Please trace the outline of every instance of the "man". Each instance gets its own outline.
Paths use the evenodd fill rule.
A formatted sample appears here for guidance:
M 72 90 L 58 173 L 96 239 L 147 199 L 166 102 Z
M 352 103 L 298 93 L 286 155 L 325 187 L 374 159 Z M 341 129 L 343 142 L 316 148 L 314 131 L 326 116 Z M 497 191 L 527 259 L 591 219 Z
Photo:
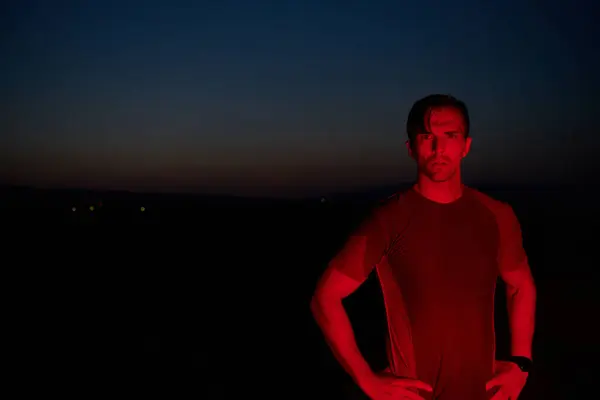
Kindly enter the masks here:
M 418 163 L 417 183 L 409 190 L 399 193 L 380 204 L 349 239 L 337 256 L 332 260 L 317 286 L 311 305 L 312 312 L 335 356 L 365 395 L 372 399 L 425 399 L 450 400 L 517 399 L 526 381 L 531 363 L 536 291 L 523 247 L 519 223 L 511 207 L 464 185 L 461 181 L 461 161 L 469 152 L 471 145 L 468 110 L 463 102 L 447 95 L 431 95 L 416 102 L 409 113 L 407 124 L 409 155 Z M 354 292 L 365 280 L 374 267 L 383 291 L 388 323 L 388 352 L 389 368 L 379 373 L 372 370 L 360 353 L 342 299 Z M 495 361 L 494 306 L 495 287 L 498 275 L 507 283 L 512 359 L 503 362 Z

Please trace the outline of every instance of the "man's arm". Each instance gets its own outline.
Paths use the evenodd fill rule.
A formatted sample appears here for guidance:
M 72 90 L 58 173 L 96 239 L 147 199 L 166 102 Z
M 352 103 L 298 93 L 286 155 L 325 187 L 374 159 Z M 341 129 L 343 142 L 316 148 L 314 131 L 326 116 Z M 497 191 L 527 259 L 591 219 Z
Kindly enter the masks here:
M 511 352 L 513 356 L 522 356 L 532 359 L 532 343 L 535 325 L 536 289 L 527 258 L 523 245 L 521 229 L 519 222 L 511 207 L 505 204 L 499 216 L 500 238 L 499 261 L 500 275 L 507 287 L 507 302 L 510 328 L 511 332 Z
M 535 325 L 536 293 L 536 288 L 528 264 L 526 263 L 511 270 L 503 270 L 500 275 L 506 284 L 507 289 L 507 302 L 510 328 L 511 332 L 511 350 L 512 356 L 522 356 L 532 359 L 532 343 Z
M 335 267 L 330 266 L 319 282 L 311 303 L 311 310 L 314 317 L 335 357 L 345 370 L 360 387 L 373 376 L 373 372 L 359 350 L 351 323 L 342 302 L 343 299 L 355 291 L 362 283 L 353 279 L 340 272 Z
M 390 242 L 385 222 L 388 218 L 381 216 L 382 209 L 378 209 L 368 217 L 347 241 L 342 249 L 331 261 L 318 283 L 311 302 L 311 309 L 314 317 L 333 353 L 342 366 L 363 391 L 375 375 L 359 350 L 351 324 L 342 302 L 343 299 L 353 293 L 366 279 L 375 266 L 381 261 Z

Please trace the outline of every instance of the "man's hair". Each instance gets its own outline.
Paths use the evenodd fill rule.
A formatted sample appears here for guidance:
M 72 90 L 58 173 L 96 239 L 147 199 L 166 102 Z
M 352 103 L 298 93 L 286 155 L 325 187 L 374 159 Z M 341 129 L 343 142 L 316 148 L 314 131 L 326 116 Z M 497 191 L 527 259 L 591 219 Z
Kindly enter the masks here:
M 417 135 L 426 131 L 425 122 L 429 113 L 434 109 L 439 108 L 448 107 L 457 109 L 463 116 L 465 128 L 465 137 L 469 137 L 470 121 L 468 110 L 465 103 L 450 95 L 440 94 L 432 94 L 419 100 L 414 103 L 409 113 L 406 126 L 408 137 L 411 143 L 414 143 Z

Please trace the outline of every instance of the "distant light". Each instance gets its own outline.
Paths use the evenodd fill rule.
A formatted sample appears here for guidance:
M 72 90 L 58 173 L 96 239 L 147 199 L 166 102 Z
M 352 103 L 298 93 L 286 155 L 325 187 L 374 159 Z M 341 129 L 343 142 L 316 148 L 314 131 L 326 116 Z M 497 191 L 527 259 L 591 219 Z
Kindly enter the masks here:
M 76 207 L 72 207 L 72 211 L 75 212 L 76 211 Z
M 94 211 L 95 207 L 94 206 L 90 206 L 89 209 L 90 211 Z
M 321 198 L 321 203 L 324 203 L 328 200 L 324 197 Z
M 145 207 L 141 207 L 140 210 L 142 212 L 146 211 L 145 210 Z

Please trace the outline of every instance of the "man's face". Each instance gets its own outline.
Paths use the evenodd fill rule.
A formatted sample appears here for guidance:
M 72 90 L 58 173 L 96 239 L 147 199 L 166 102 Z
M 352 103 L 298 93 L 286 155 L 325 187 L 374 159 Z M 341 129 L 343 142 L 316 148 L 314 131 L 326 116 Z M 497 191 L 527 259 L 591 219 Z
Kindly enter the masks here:
M 425 131 L 417 135 L 415 143 L 407 142 L 409 153 L 417 162 L 419 172 L 426 175 L 432 182 L 443 182 L 449 180 L 459 172 L 462 158 L 468 154 L 472 138 L 465 138 L 465 127 L 464 120 L 460 111 L 454 108 L 437 108 L 431 110 L 426 116 Z

